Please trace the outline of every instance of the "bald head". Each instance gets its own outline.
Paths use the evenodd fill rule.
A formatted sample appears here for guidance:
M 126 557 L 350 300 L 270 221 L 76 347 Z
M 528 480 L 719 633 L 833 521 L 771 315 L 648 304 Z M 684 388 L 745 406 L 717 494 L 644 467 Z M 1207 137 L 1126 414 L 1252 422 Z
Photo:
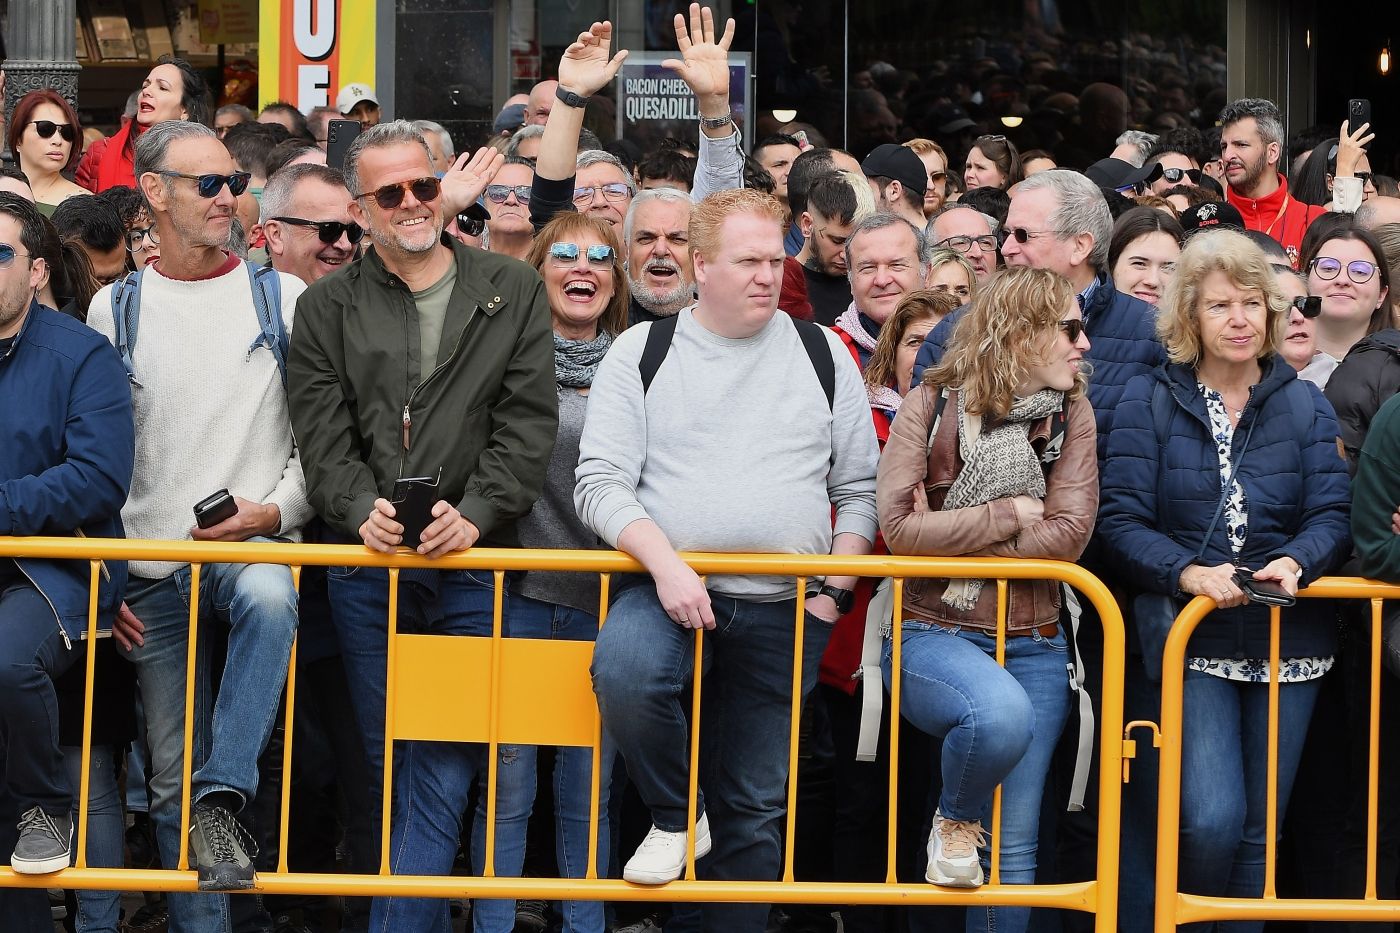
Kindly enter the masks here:
M 1356 217 L 1357 224 L 1365 229 L 1372 230 L 1381 225 L 1393 223 L 1400 223 L 1400 198 L 1380 196 L 1376 196 L 1365 202 L 1357 212 Z
M 536 84 L 529 93 L 526 114 L 526 125 L 545 125 L 556 98 L 556 94 L 559 84 L 557 80 L 545 80 Z

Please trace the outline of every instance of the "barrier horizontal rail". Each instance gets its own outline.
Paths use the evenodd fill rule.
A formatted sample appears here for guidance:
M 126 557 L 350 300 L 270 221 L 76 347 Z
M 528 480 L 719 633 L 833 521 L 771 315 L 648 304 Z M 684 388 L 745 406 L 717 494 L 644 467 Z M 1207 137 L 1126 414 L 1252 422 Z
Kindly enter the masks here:
M 605 625 L 610 575 L 643 571 L 629 555 L 611 551 L 564 551 L 480 548 L 432 560 L 406 551 L 384 555 L 356 545 L 334 545 L 0 537 L 0 557 L 84 560 L 91 563 L 90 636 L 96 633 L 96 581 L 105 560 L 181 562 L 192 564 L 191 633 L 197 628 L 198 569 L 212 563 L 289 565 L 296 581 L 303 566 L 381 567 L 390 570 L 388 686 L 391 706 L 386 715 L 385 789 L 392 786 L 393 699 L 396 641 L 425 636 L 396 635 L 398 571 L 409 569 L 493 571 L 497 585 L 489 659 L 490 681 L 487 861 L 485 875 L 419 876 L 389 874 L 386 856 L 377 875 L 290 872 L 287 867 L 288 810 L 295 700 L 295 645 L 288 679 L 278 870 L 258 872 L 256 892 L 355 896 L 524 898 L 646 901 L 963 905 L 1056 908 L 1093 913 L 1099 933 L 1116 930 L 1122 715 L 1123 623 L 1117 604 L 1101 581 L 1077 565 L 1058 561 L 987 558 L 690 553 L 680 556 L 700 575 L 742 574 L 793 577 L 801 584 L 813 576 L 840 575 L 894 579 L 895 617 L 901 616 L 905 578 L 980 578 L 998 581 L 998 661 L 1004 653 L 1007 580 L 1054 580 L 1071 586 L 1094 604 L 1103 623 L 1105 674 L 1098 721 L 1107 740 L 1100 743 L 1098 875 L 1091 881 L 1050 885 L 1000 885 L 998 832 L 993 831 L 991 883 L 977 889 L 952 889 L 896 880 L 895 857 L 898 776 L 900 639 L 893 640 L 894 681 L 890 706 L 890 802 L 887 876 L 883 882 L 806 882 L 792 877 L 798 716 L 792 716 L 786 846 L 782 878 L 774 881 L 695 881 L 692 850 L 686 879 L 655 887 L 593 877 L 597 839 L 599 724 L 595 729 L 588 879 L 493 876 L 495 780 L 503 647 L 502 628 L 501 593 L 504 573 L 515 571 L 580 571 L 600 574 L 604 587 L 599 623 Z M 52 875 L 24 876 L 0 868 L 0 887 L 61 887 L 137 891 L 195 891 L 196 877 L 184 852 L 176 870 L 86 867 L 88 775 L 95 652 L 88 652 L 82 771 L 78 798 L 77 866 Z M 181 839 L 188 833 L 192 719 L 187 715 Z M 699 731 L 692 729 L 689 827 L 694 828 Z M 793 712 L 800 710 L 802 679 L 794 661 Z M 692 713 L 697 724 L 702 677 L 694 678 Z M 796 618 L 802 618 L 806 586 L 798 585 Z M 796 659 L 801 657 L 802 626 L 796 626 Z M 383 821 L 383 851 L 387 853 L 388 820 Z M 187 681 L 186 708 L 192 700 L 193 678 Z M 992 824 L 999 827 L 999 789 Z M 475 636 L 426 636 L 485 641 Z M 195 652 L 187 660 L 192 674 Z
M 1166 641 L 1163 659 L 1160 772 L 1158 808 L 1156 890 L 1154 928 L 1157 933 L 1171 933 L 1179 924 L 1231 920 L 1284 921 L 1389 922 L 1400 920 L 1400 900 L 1380 900 L 1377 895 L 1377 861 L 1380 697 L 1383 599 L 1400 599 L 1400 587 L 1360 578 L 1323 577 L 1297 594 L 1300 599 L 1369 600 L 1371 613 L 1369 648 L 1370 708 L 1367 789 L 1367 834 L 1365 896 L 1361 898 L 1278 898 L 1276 888 L 1277 840 L 1280 815 L 1277 802 L 1279 705 L 1277 675 L 1270 678 L 1267 777 L 1267 824 L 1264 892 L 1260 898 L 1214 897 L 1179 891 L 1179 842 L 1183 732 L 1183 700 L 1186 653 L 1190 636 L 1217 605 L 1207 597 L 1196 596 L 1179 612 Z M 1281 630 L 1279 607 L 1270 607 L 1270 671 L 1279 671 Z

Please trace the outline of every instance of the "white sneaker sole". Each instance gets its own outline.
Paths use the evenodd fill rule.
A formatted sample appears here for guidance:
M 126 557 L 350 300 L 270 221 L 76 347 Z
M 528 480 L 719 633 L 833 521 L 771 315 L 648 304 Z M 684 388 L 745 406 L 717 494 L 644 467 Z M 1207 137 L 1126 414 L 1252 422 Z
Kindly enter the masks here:
M 71 849 L 70 852 L 40 860 L 29 860 L 12 857 L 11 866 L 15 873 L 29 875 L 42 875 L 57 872 L 70 866 L 71 854 Z
M 984 876 L 980 863 L 976 864 L 975 872 L 967 877 L 959 877 L 943 873 L 939 870 L 934 862 L 930 861 L 926 870 L 926 880 L 931 883 L 940 886 L 962 888 L 976 888 L 982 886 L 984 882 Z
M 684 871 L 685 865 L 684 860 L 671 871 L 647 871 L 633 868 L 630 863 L 623 869 L 623 879 L 629 882 L 652 886 L 663 885 L 679 879 Z M 697 861 L 709 853 L 711 849 L 711 839 L 706 826 L 706 831 L 697 837 L 695 856 Z

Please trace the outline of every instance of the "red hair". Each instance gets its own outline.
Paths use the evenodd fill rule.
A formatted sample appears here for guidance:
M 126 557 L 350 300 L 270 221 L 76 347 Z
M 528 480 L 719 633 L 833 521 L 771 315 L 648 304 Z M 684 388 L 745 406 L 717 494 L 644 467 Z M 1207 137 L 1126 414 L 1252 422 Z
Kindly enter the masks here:
M 69 170 L 81 157 L 83 145 L 83 129 L 77 114 L 69 102 L 53 89 L 45 88 L 27 93 L 15 104 L 7 136 L 7 143 L 11 151 L 17 155 L 20 141 L 24 132 L 32 121 L 32 115 L 39 106 L 46 103 L 54 105 L 62 111 L 67 122 L 73 127 L 74 139 L 71 145 L 68 159 L 62 170 Z

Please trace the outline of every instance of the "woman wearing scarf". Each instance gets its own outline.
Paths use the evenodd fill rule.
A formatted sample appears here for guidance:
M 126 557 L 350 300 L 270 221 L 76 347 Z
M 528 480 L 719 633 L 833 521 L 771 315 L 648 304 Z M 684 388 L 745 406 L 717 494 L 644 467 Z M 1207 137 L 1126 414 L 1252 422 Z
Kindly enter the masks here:
M 930 330 L 961 304 L 952 294 L 928 289 L 921 289 L 906 294 L 900 301 L 895 311 L 882 326 L 863 374 L 878 439 L 882 445 L 887 441 L 890 426 L 903 398 L 911 390 L 913 368 L 917 352 Z
M 1084 395 L 1087 340 L 1072 285 L 1046 269 L 1014 268 L 995 273 L 985 283 L 953 336 L 943 361 L 902 401 L 883 454 L 876 487 L 881 525 L 890 553 L 923 556 L 983 556 L 1076 560 L 1089 541 L 1098 504 L 1095 416 Z M 1002 884 L 1034 883 L 1041 790 L 1070 705 L 1066 637 L 1060 627 L 1061 587 L 1051 581 L 1012 581 L 1008 588 L 1004 668 L 996 662 L 997 586 L 986 580 L 909 579 L 906 583 L 902 620 L 901 713 L 923 731 L 942 738 L 942 789 L 928 843 L 927 881 L 954 887 L 980 887 L 988 867 L 988 821 L 995 789 L 1002 785 L 1000 868 Z M 1029 922 L 1028 909 L 968 908 L 967 930 L 1023 931 Z M 887 638 L 882 659 L 886 684 L 890 682 L 893 642 Z
M 596 549 L 598 537 L 578 519 L 573 500 L 580 439 L 587 409 L 587 397 L 597 368 L 616 335 L 627 326 L 629 302 L 627 282 L 611 226 L 585 215 L 571 212 L 558 214 L 536 237 L 527 259 L 542 275 L 553 323 L 560 427 L 541 496 L 517 525 L 522 548 Z M 601 585 L 597 574 L 570 572 L 527 572 L 509 602 L 508 634 L 512 637 L 593 641 L 597 636 Z M 583 877 L 587 866 L 591 782 L 592 748 L 559 747 L 555 759 L 556 846 L 561 877 Z M 566 901 L 563 905 L 563 933 L 602 933 L 605 925 L 602 902 Z M 611 751 L 606 745 L 601 756 L 598 850 L 598 876 L 606 874 L 609 848 L 608 797 Z M 518 833 L 518 845 L 525 845 L 524 821 L 518 826 L 498 825 L 498 833 Z M 534 769 L 534 757 L 517 763 Z

